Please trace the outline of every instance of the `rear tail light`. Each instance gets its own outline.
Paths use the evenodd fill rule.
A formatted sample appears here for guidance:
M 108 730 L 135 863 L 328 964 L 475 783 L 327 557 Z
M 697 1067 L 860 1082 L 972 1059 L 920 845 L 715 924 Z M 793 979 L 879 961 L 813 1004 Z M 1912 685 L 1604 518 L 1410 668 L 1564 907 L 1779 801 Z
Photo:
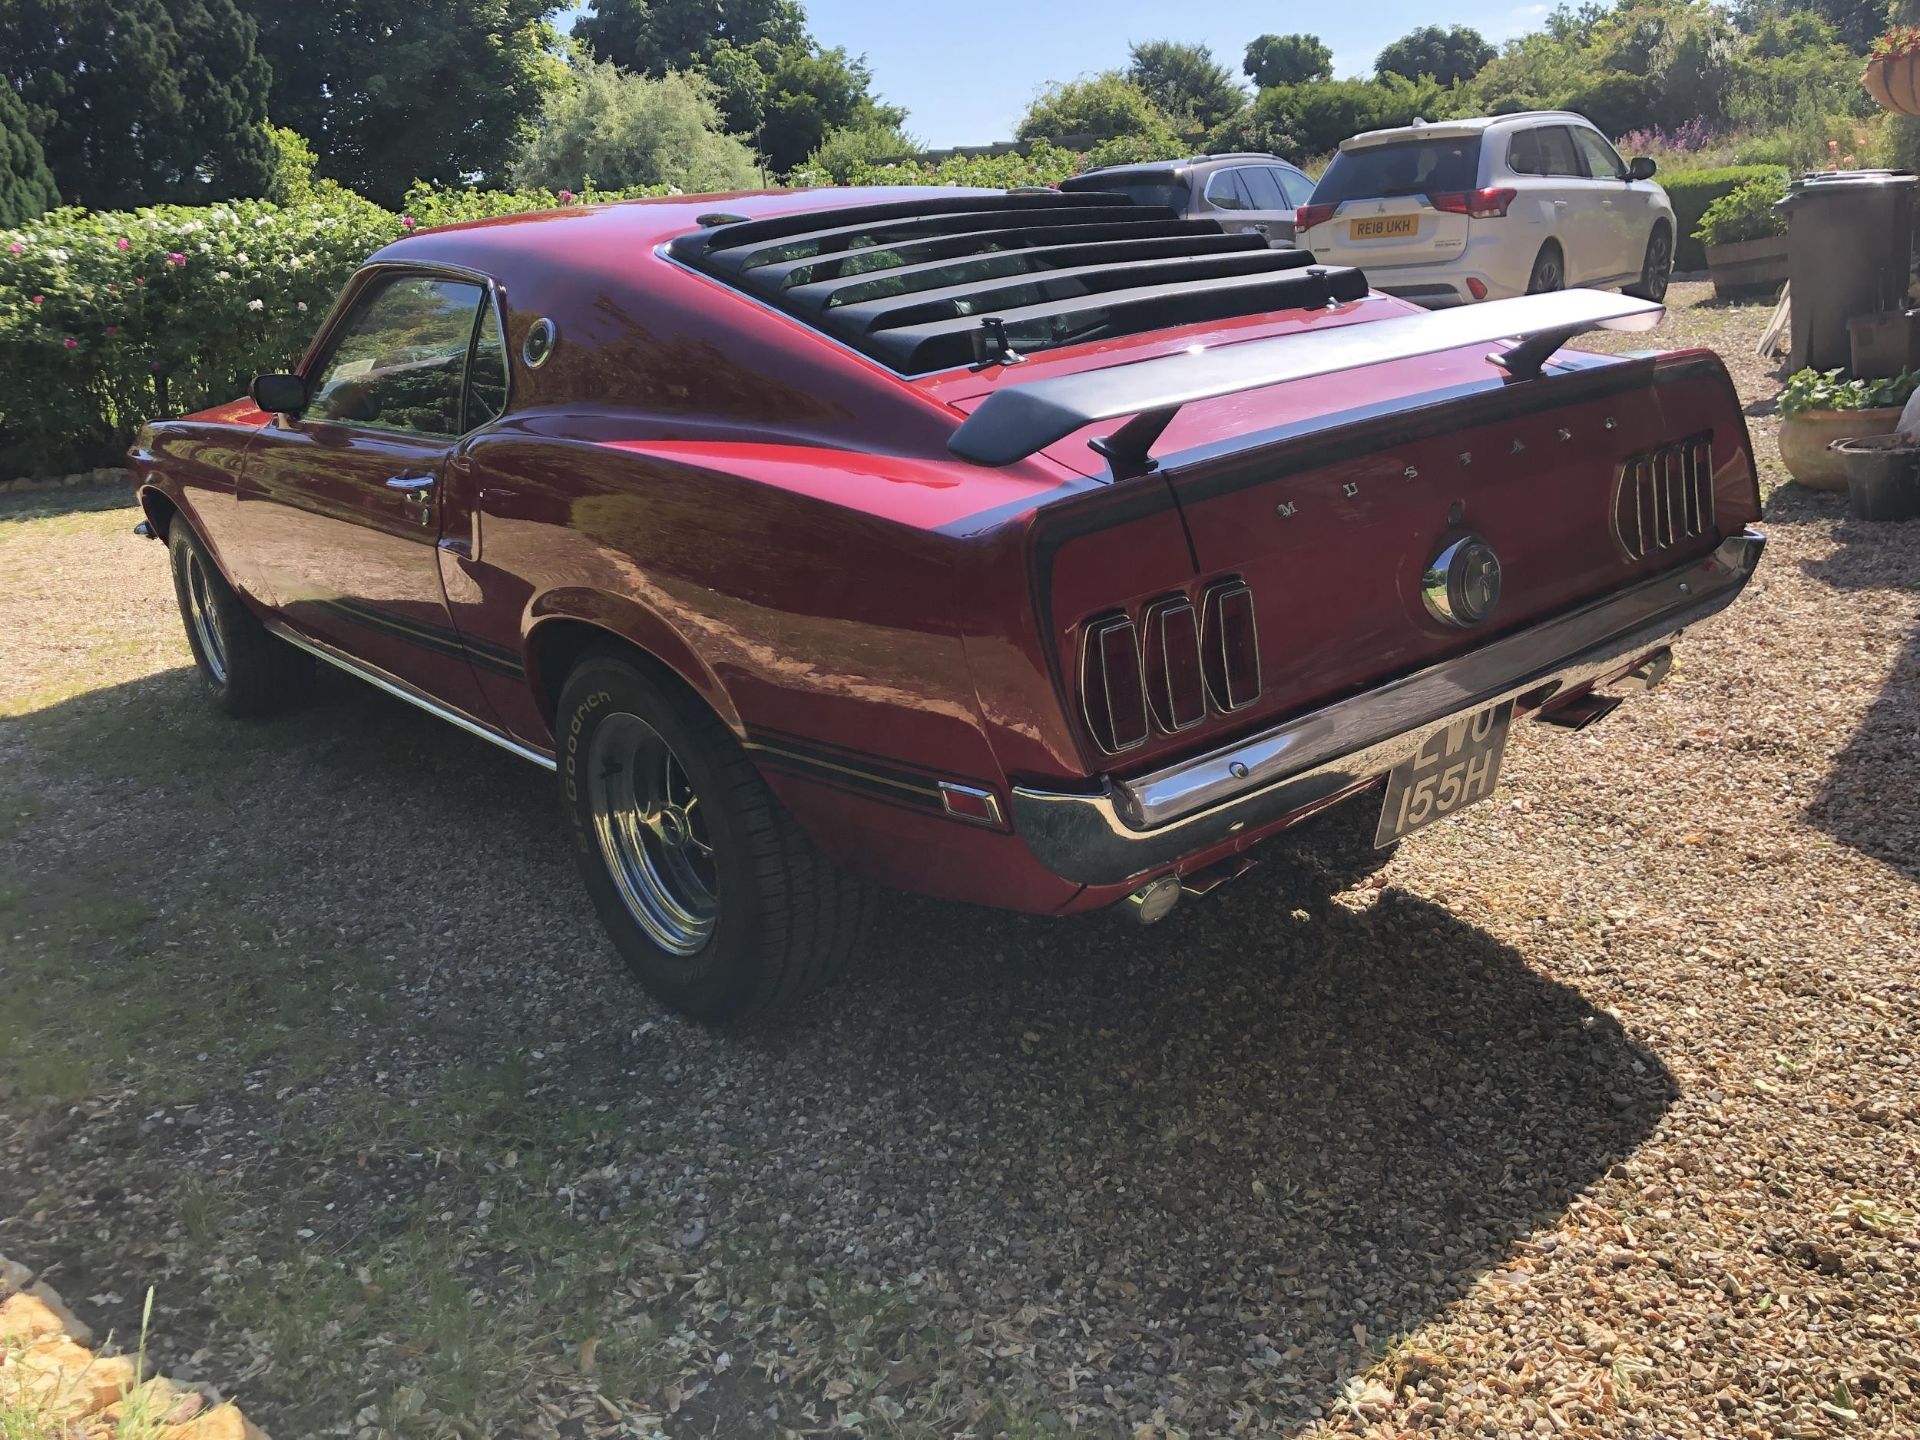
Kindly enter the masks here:
M 1508 186 L 1460 192 L 1448 192 L 1429 195 L 1427 199 L 1430 207 L 1443 212 L 1465 215 L 1474 218 L 1496 218 L 1505 217 L 1511 204 L 1517 196 L 1517 190 Z
M 1716 522 L 1711 435 L 1699 435 L 1629 459 L 1622 464 L 1614 486 L 1612 520 L 1615 537 L 1626 557 L 1634 561 L 1707 533 Z
M 1243 581 L 1231 580 L 1210 585 L 1202 600 L 1202 664 L 1209 695 L 1215 708 L 1227 714 L 1251 704 L 1262 692 L 1257 633 L 1251 593 Z
M 1315 226 L 1331 219 L 1337 207 L 1333 204 L 1317 203 L 1311 203 L 1297 207 L 1295 215 L 1295 225 L 1296 235 L 1303 233 Z
M 1149 722 L 1141 657 L 1136 628 L 1131 618 L 1119 614 L 1092 622 L 1085 631 L 1081 661 L 1081 701 L 1089 732 L 1103 751 L 1114 755 L 1137 747 L 1147 740 Z
M 1168 733 L 1178 733 L 1201 723 L 1207 714 L 1207 696 L 1201 661 L 1201 639 L 1198 615 L 1193 605 L 1183 598 L 1156 602 L 1148 607 L 1143 618 L 1143 653 L 1148 703 L 1157 727 Z

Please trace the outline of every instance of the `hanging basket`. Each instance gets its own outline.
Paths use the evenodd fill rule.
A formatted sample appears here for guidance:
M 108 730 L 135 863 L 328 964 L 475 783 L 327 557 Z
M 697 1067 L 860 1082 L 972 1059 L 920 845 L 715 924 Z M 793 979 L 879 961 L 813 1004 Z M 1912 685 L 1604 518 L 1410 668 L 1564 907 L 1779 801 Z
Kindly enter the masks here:
M 1862 83 L 1872 97 L 1882 108 L 1907 116 L 1920 116 L 1920 52 L 1870 59 L 1862 73 Z

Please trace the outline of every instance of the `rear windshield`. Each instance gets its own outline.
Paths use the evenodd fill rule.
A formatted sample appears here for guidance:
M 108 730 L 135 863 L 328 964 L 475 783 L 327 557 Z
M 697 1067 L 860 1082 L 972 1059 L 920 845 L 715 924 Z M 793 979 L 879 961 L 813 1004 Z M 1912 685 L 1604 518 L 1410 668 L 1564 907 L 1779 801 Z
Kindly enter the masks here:
M 1315 203 L 1336 204 L 1352 200 L 1466 191 L 1477 188 L 1481 143 L 1479 135 L 1399 141 L 1338 152 L 1318 182 L 1313 197 Z
M 1071 191 L 1094 191 L 1124 195 L 1137 204 L 1169 207 L 1177 211 L 1184 210 L 1188 202 L 1188 187 L 1184 181 L 1173 175 L 1118 175 L 1110 176 L 1094 174 L 1072 177 L 1060 182 L 1060 189 Z

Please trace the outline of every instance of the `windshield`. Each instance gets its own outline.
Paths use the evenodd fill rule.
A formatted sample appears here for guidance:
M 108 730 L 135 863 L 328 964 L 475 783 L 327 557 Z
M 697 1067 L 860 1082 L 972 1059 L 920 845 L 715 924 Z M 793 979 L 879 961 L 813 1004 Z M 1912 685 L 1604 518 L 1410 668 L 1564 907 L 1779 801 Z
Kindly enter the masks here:
M 1395 197 L 1466 191 L 1477 188 L 1481 142 L 1479 135 L 1398 141 L 1338 152 L 1316 186 L 1313 197 L 1315 203 L 1338 204 L 1347 200 Z
M 1133 174 L 1107 175 L 1093 174 L 1072 177 L 1061 182 L 1060 189 L 1071 191 L 1094 191 L 1124 195 L 1137 204 L 1169 207 L 1176 211 L 1185 210 L 1189 192 L 1184 181 L 1172 174 Z

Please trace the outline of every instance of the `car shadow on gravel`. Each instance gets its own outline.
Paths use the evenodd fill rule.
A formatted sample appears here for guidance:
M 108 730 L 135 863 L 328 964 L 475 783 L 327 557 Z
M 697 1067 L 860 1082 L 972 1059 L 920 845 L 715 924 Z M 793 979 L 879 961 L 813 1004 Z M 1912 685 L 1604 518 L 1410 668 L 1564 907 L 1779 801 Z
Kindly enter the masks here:
M 885 901 L 869 959 L 779 1027 L 723 1037 L 664 1016 L 620 974 L 572 877 L 543 775 L 363 687 L 329 678 L 311 710 L 270 725 L 234 725 L 206 714 L 190 674 L 172 672 L 61 704 L 18 723 L 46 764 L 79 766 L 79 784 L 116 786 L 145 765 L 140 814 L 128 816 L 113 880 L 186 897 L 235 893 L 292 954 L 311 944 L 378 955 L 378 969 L 335 981 L 326 1015 L 347 1054 L 379 1057 L 382 1104 L 427 1116 L 459 1067 L 513 1061 L 544 1113 L 593 1110 L 618 1139 L 580 1142 L 538 1126 L 552 1174 L 618 1173 L 671 1234 L 696 1225 L 715 1261 L 751 1274 L 764 1236 L 829 1280 L 942 1297 L 928 1319 L 953 1332 L 1018 1316 L 1031 1345 L 989 1381 L 1137 1420 L 1177 1399 L 1193 1433 L 1225 1427 L 1236 1403 L 1290 1424 L 1336 1404 L 1344 1381 L 1480 1282 L 1524 1288 L 1568 1206 L 1652 1133 L 1678 1092 L 1668 1070 L 1617 1023 L 1483 930 L 1391 884 L 1333 896 L 1313 854 L 1282 845 L 1250 875 L 1150 928 L 1014 916 L 903 896 Z M 273 1202 L 291 1227 L 323 1195 L 343 1268 L 378 1248 L 395 1182 L 375 1150 L 364 1183 L 344 1168 L 289 1178 Z M 245 1086 L 203 1102 L 206 1154 L 294 1144 L 266 1097 L 289 1084 L 269 1052 Z M 169 973 L 183 1007 L 215 1028 L 192 1044 L 216 1055 L 299 1005 L 266 997 L 245 1011 L 218 1004 L 219 961 Z M 315 1421 L 325 1411 L 267 1374 L 256 1380 L 267 1420 Z M 766 1403 L 740 1366 L 711 1391 L 716 1414 L 757 1415 Z M 125 1132 L 121 1171 L 142 1177 L 141 1149 L 184 1136 Z M 175 1321 L 182 1350 L 204 1343 L 211 1315 Z M 177 964 L 152 921 L 137 946 Z M 380 992 L 381 1005 L 350 1006 L 355 984 Z M 86 1286 L 116 1283 L 73 1257 Z
M 1809 821 L 1848 846 L 1920 880 L 1920 796 L 1913 779 L 1920 750 L 1920 627 L 1916 627 L 1901 647 L 1871 707 L 1837 755 L 1807 814 Z M 1802 566 L 1811 579 L 1838 590 L 1920 593 L 1920 522 L 1876 523 L 1847 519 L 1835 529 L 1836 547 L 1825 557 Z

